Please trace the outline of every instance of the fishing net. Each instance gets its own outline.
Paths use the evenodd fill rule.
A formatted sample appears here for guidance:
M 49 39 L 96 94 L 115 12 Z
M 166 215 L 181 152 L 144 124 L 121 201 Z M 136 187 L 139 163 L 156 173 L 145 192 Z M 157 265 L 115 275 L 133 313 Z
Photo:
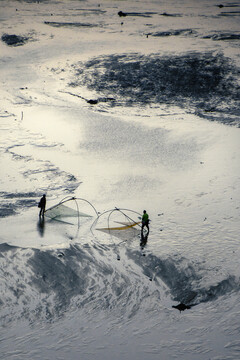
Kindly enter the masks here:
M 92 217 L 92 216 L 82 212 L 78 211 L 63 204 L 59 204 L 55 206 L 46 210 L 45 212 L 45 216 L 46 216 L 53 219 L 55 218 L 62 217 Z
M 135 228 L 136 227 L 126 227 L 126 226 L 122 228 L 99 228 L 95 229 L 97 230 L 119 239 L 123 241 L 127 241 L 136 237 L 140 237 L 141 232 L 140 230 Z

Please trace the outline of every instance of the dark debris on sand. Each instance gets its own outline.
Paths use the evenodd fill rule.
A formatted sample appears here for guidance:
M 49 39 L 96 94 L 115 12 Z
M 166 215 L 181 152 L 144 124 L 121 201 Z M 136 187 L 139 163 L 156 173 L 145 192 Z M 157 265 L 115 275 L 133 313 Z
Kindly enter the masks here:
M 20 46 L 25 44 L 29 39 L 28 37 L 24 37 L 19 35 L 11 34 L 3 34 L 1 38 L 1 40 L 7 44 L 9 46 Z
M 171 307 L 177 309 L 181 312 L 187 309 L 189 309 L 192 307 L 190 305 L 186 305 L 183 303 L 181 303 L 175 306 L 173 306 Z

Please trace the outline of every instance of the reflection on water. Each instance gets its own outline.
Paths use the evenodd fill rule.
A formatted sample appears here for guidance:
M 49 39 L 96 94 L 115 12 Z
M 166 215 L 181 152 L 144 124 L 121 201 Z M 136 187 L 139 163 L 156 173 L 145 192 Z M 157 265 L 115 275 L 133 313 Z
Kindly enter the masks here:
M 44 217 L 39 217 L 39 220 L 37 224 L 37 228 L 39 233 L 41 237 L 44 237 L 45 227 L 45 221 Z
M 142 249 L 146 246 L 148 240 L 149 230 L 145 235 L 143 231 L 141 231 L 140 246 Z

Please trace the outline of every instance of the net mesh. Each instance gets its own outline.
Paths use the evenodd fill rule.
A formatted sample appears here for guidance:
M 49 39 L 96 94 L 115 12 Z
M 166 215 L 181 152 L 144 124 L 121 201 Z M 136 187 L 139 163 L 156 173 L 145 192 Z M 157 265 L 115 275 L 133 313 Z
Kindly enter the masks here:
M 92 216 L 85 213 L 80 212 L 67 206 L 63 204 L 59 204 L 47 210 L 46 209 L 45 215 L 50 218 L 67 217 L 90 217 Z

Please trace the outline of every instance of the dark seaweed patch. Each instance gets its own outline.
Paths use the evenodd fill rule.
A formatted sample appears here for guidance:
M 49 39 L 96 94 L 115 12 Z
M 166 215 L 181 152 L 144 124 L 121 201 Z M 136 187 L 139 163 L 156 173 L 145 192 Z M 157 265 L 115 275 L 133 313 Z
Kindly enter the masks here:
M 240 6 L 239 3 L 232 3 L 230 4 L 224 5 L 222 4 L 216 5 L 220 8 L 226 8 L 239 7 Z
M 3 34 L 1 38 L 1 40 L 7 44 L 9 46 L 20 46 L 25 44 L 29 39 L 28 37 L 25 37 L 13 34 L 12 35 L 8 34 Z
M 0 207 L 0 218 L 7 217 L 7 216 L 16 215 L 16 211 L 14 210 L 14 206 L 11 204 L 1 204 Z
M 199 97 L 203 98 L 208 97 L 210 93 L 216 92 L 220 95 L 226 95 L 231 92 L 233 85 L 233 79 L 227 78 L 234 70 L 223 56 L 192 54 L 183 56 L 169 57 L 162 57 L 153 55 L 148 57 L 135 54 L 130 55 L 115 55 L 98 58 L 93 59 L 84 64 L 79 64 L 76 69 L 76 80 L 70 85 L 86 85 L 91 89 L 119 94 L 124 97 L 130 96 L 138 102 L 147 103 L 151 102 L 171 100 L 190 97 Z
M 0 196 L 6 198 L 6 199 L 25 198 L 33 198 L 37 197 L 42 196 L 42 193 L 40 192 L 25 192 L 27 193 L 22 192 L 10 193 L 1 191 L 0 194 Z
M 48 3 L 51 1 L 49 0 L 21 0 L 21 2 L 32 3 Z
M 92 9 L 82 8 L 78 8 L 80 9 L 76 9 L 76 11 L 82 11 L 88 13 L 90 13 L 103 14 L 107 12 L 105 10 L 97 9 Z
M 218 15 L 221 16 L 240 16 L 240 11 L 233 11 L 231 12 L 223 12 L 220 14 Z
M 151 15 L 156 15 L 167 16 L 176 17 L 183 16 L 180 14 L 170 14 L 165 12 L 160 14 L 155 12 L 127 12 L 119 11 L 118 13 L 119 17 L 124 17 L 128 16 L 137 17 L 144 17 L 148 18 L 153 16 Z
M 183 15 L 179 14 L 170 14 L 165 12 L 160 14 L 161 16 L 172 17 L 180 17 Z
M 210 34 L 204 37 L 206 39 L 211 39 L 217 41 L 237 40 L 240 40 L 240 33 L 228 33 L 224 32 L 226 33 L 218 33 Z
M 194 30 L 190 29 L 175 29 L 177 30 L 161 31 L 160 31 L 152 33 L 148 33 L 148 35 L 150 35 L 156 37 L 177 36 L 180 35 L 191 35 L 197 33 Z
M 44 24 L 49 25 L 55 27 L 87 27 L 91 28 L 92 27 L 96 27 L 100 25 L 96 24 L 88 23 L 72 22 L 55 22 L 45 21 Z
M 16 193 L 0 192 L 0 197 L 4 200 L 1 200 L 0 211 L 0 218 L 7 217 L 12 215 L 16 215 L 19 211 L 20 209 L 33 207 L 38 205 L 37 204 L 39 199 L 42 194 L 42 192 L 36 192 Z
M 153 279 L 157 279 L 159 277 L 168 287 L 174 300 L 181 304 L 172 307 L 179 309 L 181 311 L 188 309 L 201 303 L 204 303 L 216 300 L 220 297 L 239 290 L 240 286 L 239 280 L 235 276 L 231 275 L 206 287 L 200 285 L 201 283 L 201 276 L 198 272 L 197 268 L 190 262 L 186 267 L 186 259 L 174 259 L 170 257 L 165 259 L 162 259 L 154 255 L 150 255 L 150 254 L 143 259 L 139 251 L 128 250 L 127 255 L 138 264 L 142 267 L 144 275 Z
M 128 13 L 120 11 L 119 10 L 118 15 L 121 17 L 131 16 L 136 17 L 153 17 L 151 16 L 157 14 L 153 12 L 146 12 L 142 13 L 138 12 L 126 12 Z
M 73 80 L 69 85 L 73 87 L 82 86 L 86 86 L 91 90 L 97 91 L 105 97 L 110 97 L 113 93 L 116 100 L 112 105 L 113 106 L 125 104 L 130 106 L 135 105 L 144 105 L 153 103 L 164 104 L 174 104 L 179 106 L 195 108 L 197 112 L 211 108 L 215 111 L 231 114 L 236 114 L 238 110 L 238 103 L 240 91 L 237 81 L 239 74 L 239 70 L 226 58 L 222 54 L 204 53 L 189 53 L 185 55 L 173 56 L 161 56 L 153 54 L 148 56 L 137 54 L 129 54 L 105 56 L 94 58 L 84 63 L 79 63 L 74 65 L 75 75 Z

